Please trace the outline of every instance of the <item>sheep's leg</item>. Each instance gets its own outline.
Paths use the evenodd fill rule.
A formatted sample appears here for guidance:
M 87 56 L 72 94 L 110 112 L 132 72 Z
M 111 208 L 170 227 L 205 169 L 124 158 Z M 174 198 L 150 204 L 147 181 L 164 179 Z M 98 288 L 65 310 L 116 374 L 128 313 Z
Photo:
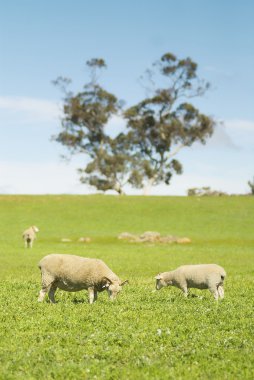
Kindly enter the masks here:
M 48 293 L 49 299 L 51 303 L 56 303 L 54 296 L 57 288 L 58 287 L 54 284 L 52 284 L 50 288 Z
M 38 301 L 38 302 L 42 302 L 44 300 L 45 296 L 49 290 L 50 290 L 52 285 L 54 286 L 53 283 L 55 279 L 50 275 L 46 272 L 41 272 L 42 288 L 39 294 Z
M 188 296 L 188 290 L 187 286 L 182 287 L 181 289 L 183 292 L 184 297 L 187 298 Z
M 219 297 L 223 299 L 224 297 L 224 290 L 223 285 L 219 285 L 217 289 L 218 291 Z
M 217 288 L 218 287 L 211 287 L 213 288 L 209 288 L 209 290 L 212 294 L 215 300 L 217 301 L 218 300 L 219 294 Z
M 91 287 L 89 288 L 88 289 L 89 303 L 92 304 L 95 300 L 96 296 L 95 298 L 95 293 L 94 288 Z
M 47 293 L 47 288 L 42 288 L 40 291 L 38 299 L 38 302 L 43 302 L 44 299 Z
M 95 289 L 94 291 L 94 303 L 97 299 L 98 297 L 98 293 Z
M 43 302 L 44 299 L 47 293 L 48 293 L 49 298 L 51 303 L 56 303 L 55 300 L 54 295 L 57 287 L 54 285 L 52 286 L 43 286 L 39 293 L 38 302 Z

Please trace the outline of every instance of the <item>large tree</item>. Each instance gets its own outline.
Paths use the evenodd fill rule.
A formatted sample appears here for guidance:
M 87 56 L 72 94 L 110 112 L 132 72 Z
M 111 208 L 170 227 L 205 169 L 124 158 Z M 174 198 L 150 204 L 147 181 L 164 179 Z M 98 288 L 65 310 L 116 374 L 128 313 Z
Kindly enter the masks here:
M 54 82 L 64 93 L 64 103 L 61 132 L 54 139 L 66 147 L 71 154 L 81 153 L 86 156 L 86 165 L 82 168 L 78 168 L 81 175 L 81 182 L 90 184 L 100 190 L 105 191 L 111 189 L 123 194 L 123 187 L 126 181 L 132 181 L 129 174 L 135 164 L 131 165 L 132 159 L 128 153 L 128 140 L 121 132 L 115 137 L 110 136 L 106 127 L 111 117 L 119 112 L 120 108 L 120 103 L 115 95 L 108 92 L 98 84 L 98 72 L 107 66 L 104 60 L 95 58 L 87 62 L 87 65 L 90 70 L 90 80 L 84 87 L 83 91 L 74 94 L 66 90 L 71 81 L 68 79 L 60 77 Z
M 169 184 L 172 175 L 182 173 L 182 164 L 174 157 L 182 148 L 190 146 L 197 141 L 205 143 L 207 138 L 212 135 L 215 123 L 211 117 L 203 114 L 191 104 L 187 100 L 204 94 L 210 86 L 197 77 L 197 64 L 189 58 L 179 60 L 173 54 L 167 53 L 147 71 L 147 77 L 153 86 L 149 94 L 144 100 L 124 111 L 123 115 L 127 123 L 126 130 L 113 136 L 108 133 L 106 127 L 111 118 L 123 110 L 116 96 L 106 91 L 98 82 L 98 74 L 106 65 L 103 59 L 92 59 L 86 63 L 90 71 L 90 81 L 84 86 L 83 91 L 74 94 L 66 90 L 70 80 L 60 77 L 54 82 L 64 91 L 64 113 L 62 119 L 62 130 L 54 139 L 67 147 L 71 154 L 81 153 L 86 155 L 86 165 L 79 169 L 82 182 L 87 183 L 103 191 L 114 190 L 122 195 L 124 185 L 128 183 L 132 186 L 138 188 L 146 186 L 147 190 L 152 186 L 163 182 Z
M 210 85 L 197 77 L 197 64 L 189 58 L 180 60 L 170 53 L 162 55 L 161 59 L 154 64 L 152 70 L 147 70 L 147 77 L 153 88 L 145 87 L 149 90 L 150 96 L 126 110 L 124 116 L 127 121 L 127 126 L 129 130 L 129 137 L 132 141 L 132 150 L 133 156 L 138 157 L 138 168 L 139 176 L 136 182 L 136 186 L 146 186 L 147 191 L 152 186 L 163 182 L 169 184 L 171 176 L 174 172 L 178 174 L 182 173 L 182 164 L 173 157 L 183 148 L 191 146 L 194 142 L 198 141 L 204 144 L 208 138 L 212 135 L 215 123 L 211 117 L 203 114 L 192 104 L 187 101 L 191 98 L 203 95 Z M 160 82 L 160 87 L 156 88 Z

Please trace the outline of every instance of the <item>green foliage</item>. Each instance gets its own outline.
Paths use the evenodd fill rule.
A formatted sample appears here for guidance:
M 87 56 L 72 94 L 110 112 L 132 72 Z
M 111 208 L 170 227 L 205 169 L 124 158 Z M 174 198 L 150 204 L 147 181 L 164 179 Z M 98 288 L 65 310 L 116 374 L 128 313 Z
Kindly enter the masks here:
M 86 62 L 87 66 L 89 66 L 91 68 L 106 68 L 106 64 L 104 60 L 100 58 L 94 58 Z
M 109 139 L 105 132 L 105 125 L 113 114 L 117 113 L 118 107 L 117 100 L 115 96 L 107 92 L 97 84 L 89 84 L 85 86 L 85 91 L 79 93 L 74 96 L 69 97 L 65 99 L 64 112 L 64 117 L 62 120 L 62 130 L 56 138 L 57 141 L 71 149 L 73 152 L 86 153 L 93 157 L 98 149 Z
M 129 141 L 123 133 L 119 133 L 115 138 L 108 137 L 107 141 L 97 150 L 95 155 L 90 163 L 86 166 L 84 170 L 79 170 L 82 174 L 81 181 L 95 187 L 99 190 L 104 191 L 113 189 L 120 194 L 123 194 L 123 187 L 127 182 L 134 184 L 133 178 L 135 171 L 135 161 L 128 153 Z M 88 177 L 87 174 L 91 174 Z
M 111 117 L 119 112 L 120 107 L 120 103 L 116 97 L 101 87 L 98 83 L 98 78 L 96 71 L 106 67 L 105 60 L 96 58 L 86 62 L 91 71 L 91 81 L 84 86 L 84 91 L 74 94 L 66 91 L 66 80 L 58 79 L 55 83 L 63 90 L 65 95 L 64 102 L 64 115 L 62 119 L 62 130 L 54 139 L 58 142 L 67 147 L 71 154 L 78 153 L 85 154 L 89 160 L 85 167 L 79 169 L 81 176 L 81 182 L 88 183 L 100 190 L 104 191 L 113 189 L 121 193 L 124 179 L 127 172 L 127 167 L 130 161 L 128 156 L 125 152 L 126 142 L 124 141 L 121 133 L 117 135 L 114 139 L 110 137 L 106 131 L 106 126 Z
M 127 197 L 93 196 L 0 196 L 1 287 L 0 308 L 0 379 L 76 379 L 250 379 L 254 377 L 253 311 L 254 289 L 253 237 L 254 203 L 253 197 L 191 197 Z M 40 274 L 37 264 L 43 256 L 54 252 L 76 254 L 81 256 L 102 258 L 122 279 L 129 278 L 130 284 L 124 288 L 115 303 L 110 303 L 105 292 L 100 294 L 97 303 L 88 305 L 86 292 L 69 293 L 61 291 L 56 292 L 57 305 L 36 302 L 40 287 Z M 192 297 L 186 300 L 177 288 L 165 289 L 155 292 L 154 276 L 161 271 L 169 270 L 186 263 L 204 263 L 216 262 L 226 268 L 225 299 L 216 304 L 208 291 L 193 290 L 191 295 L 202 295 L 203 299 Z M 188 245 L 141 244 L 129 243 L 117 239 L 117 235 L 124 231 L 139 234 L 147 230 L 192 238 L 192 243 Z M 40 228 L 33 250 L 25 249 L 21 237 L 23 230 L 33 223 Z M 91 236 L 92 242 L 86 245 L 77 241 L 80 236 Z M 73 241 L 69 243 L 60 242 L 65 236 Z
M 64 102 L 64 115 L 62 119 L 62 127 L 61 131 L 54 139 L 66 147 L 71 154 L 80 153 L 85 154 L 88 159 L 88 162 L 85 167 L 78 170 L 81 175 L 80 179 L 82 183 L 86 183 L 101 191 L 114 190 L 121 194 L 123 193 L 123 188 L 126 182 L 136 186 L 138 176 L 136 174 L 135 155 L 131 156 L 129 152 L 131 143 L 130 134 L 119 133 L 114 138 L 109 135 L 106 130 L 106 126 L 112 116 L 117 114 L 120 110 L 121 106 L 121 102 L 112 94 L 108 92 L 98 84 L 98 76 L 97 71 L 107 67 L 103 59 L 94 58 L 86 63 L 91 72 L 90 77 L 91 81 L 84 86 L 84 91 L 74 94 L 66 89 L 71 82 L 65 78 L 59 78 L 53 83 L 62 89 L 65 95 Z
M 187 192 L 188 196 L 199 196 L 197 197 L 206 196 L 224 196 L 229 195 L 226 193 L 221 191 L 213 190 L 209 187 L 205 186 L 206 187 L 196 188 L 189 188 Z
M 169 184 L 172 173 L 182 174 L 182 166 L 180 169 L 180 163 L 169 165 L 172 159 L 182 147 L 190 146 L 195 142 L 200 142 L 204 144 L 208 138 L 212 135 L 215 123 L 212 118 L 199 112 L 191 103 L 181 100 L 203 95 L 210 85 L 200 80 L 197 75 L 197 64 L 189 58 L 178 60 L 172 53 L 167 53 L 160 58 L 162 59 L 154 64 L 154 69 L 147 71 L 149 80 L 153 83 L 154 87 L 151 92 L 152 95 L 125 111 L 125 116 L 129 130 L 131 130 L 131 135 L 133 142 L 133 150 L 136 149 L 142 175 L 142 184 L 146 179 L 152 184 L 158 184 L 162 182 Z M 158 72 L 164 77 L 163 87 L 157 87 L 157 78 Z M 150 166 L 149 170 L 144 170 L 144 160 Z

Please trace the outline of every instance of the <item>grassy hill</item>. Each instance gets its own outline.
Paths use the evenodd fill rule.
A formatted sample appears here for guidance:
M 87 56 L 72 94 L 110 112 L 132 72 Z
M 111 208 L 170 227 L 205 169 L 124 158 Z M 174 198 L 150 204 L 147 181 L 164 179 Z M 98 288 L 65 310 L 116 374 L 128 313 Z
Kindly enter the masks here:
M 254 379 L 254 344 L 253 317 L 254 295 L 254 197 L 221 197 L 217 198 L 155 197 L 72 196 L 0 196 L 0 274 L 2 284 L 0 302 L 0 379 L 205 379 Z M 110 303 L 105 292 L 100 294 L 97 302 L 92 305 L 87 304 L 87 292 L 69 293 L 58 291 L 56 295 L 57 305 L 36 303 L 40 285 L 40 274 L 37 263 L 44 255 L 55 252 L 102 258 L 121 279 L 130 279 L 130 285 L 125 287 L 115 303 Z M 182 264 L 209 263 L 220 263 L 226 270 L 228 275 L 225 286 L 225 299 L 217 304 L 208 291 L 192 290 L 191 294 L 202 295 L 203 299 L 190 297 L 186 301 L 178 289 L 168 288 L 154 293 L 154 276 L 159 272 L 173 269 Z M 187 245 L 143 244 L 119 241 L 116 236 L 122 232 L 141 233 L 145 231 L 153 231 L 191 238 L 192 243 Z M 24 229 L 33 224 L 40 228 L 33 250 L 25 249 L 21 236 Z M 79 237 L 88 236 L 93 240 L 88 244 L 78 242 Z M 62 237 L 73 240 L 68 243 L 61 242 Z

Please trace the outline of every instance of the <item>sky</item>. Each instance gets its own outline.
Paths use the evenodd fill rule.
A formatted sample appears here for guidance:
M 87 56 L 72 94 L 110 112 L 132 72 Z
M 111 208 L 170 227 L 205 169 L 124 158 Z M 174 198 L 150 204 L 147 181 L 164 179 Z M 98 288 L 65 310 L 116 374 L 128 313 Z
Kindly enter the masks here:
M 0 21 L 0 194 L 83 194 L 92 193 L 96 190 L 79 183 L 77 168 L 85 165 L 85 158 L 77 155 L 67 162 L 60 157 L 67 152 L 62 146 L 52 140 L 52 136 L 60 132 L 62 95 L 51 81 L 61 75 L 72 79 L 72 89 L 77 92 L 89 80 L 85 62 L 92 58 L 104 58 L 108 67 L 101 80 L 104 87 L 122 99 L 130 106 L 144 98 L 145 94 L 139 80 L 140 75 L 165 53 L 170 52 L 180 58 L 191 57 L 198 65 L 198 75 L 211 83 L 211 89 L 201 98 L 194 101 L 199 110 L 215 118 L 218 122 L 213 137 L 204 145 L 196 144 L 179 152 L 178 158 L 183 164 L 183 175 L 173 177 L 170 186 L 160 185 L 151 190 L 151 195 L 186 195 L 188 188 L 206 186 L 232 194 L 244 194 L 250 191 L 248 183 L 254 176 L 254 2 L 250 0 L 193 0 L 131 0 L 127 1 L 115 0 L 72 0 L 37 1 L 31 0 L 10 0 L 1 4 Z M 124 127 L 120 117 L 114 117 L 108 126 L 116 132 Z M 128 194 L 142 194 L 141 190 L 126 188 Z

